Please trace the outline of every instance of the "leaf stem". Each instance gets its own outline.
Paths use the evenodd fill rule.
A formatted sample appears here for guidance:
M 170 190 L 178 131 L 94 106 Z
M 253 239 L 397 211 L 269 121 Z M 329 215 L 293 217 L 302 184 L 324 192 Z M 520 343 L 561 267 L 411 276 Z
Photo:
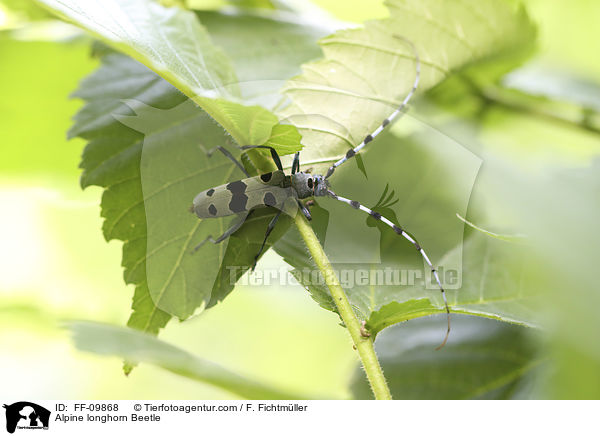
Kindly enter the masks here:
M 366 337 L 361 334 L 361 324 L 357 318 L 342 288 L 325 252 L 312 228 L 302 213 L 296 213 L 295 223 L 312 257 L 321 273 L 338 309 L 341 319 L 349 332 L 360 357 L 365 372 L 374 394 L 375 399 L 382 400 L 391 400 L 392 398 L 379 362 L 373 346 L 373 337 Z M 259 172 L 268 172 L 274 169 L 273 162 L 256 150 L 249 150 L 248 155 Z
M 362 362 L 363 367 L 376 399 L 381 400 L 388 400 L 392 398 L 379 362 L 374 349 L 372 337 L 364 337 L 361 333 L 361 325 L 355 314 L 317 237 L 303 214 L 298 213 L 295 218 L 295 223 L 309 251 L 321 273 L 338 309 L 339 314 L 350 334 Z

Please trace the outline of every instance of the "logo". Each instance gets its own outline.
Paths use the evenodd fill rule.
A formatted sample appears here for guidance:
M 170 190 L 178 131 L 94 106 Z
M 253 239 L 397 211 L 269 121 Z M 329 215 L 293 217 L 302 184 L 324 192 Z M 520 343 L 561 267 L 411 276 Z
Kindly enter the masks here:
M 51 412 L 45 408 L 34 403 L 23 401 L 8 405 L 2 405 L 6 410 L 6 428 L 9 433 L 14 433 L 16 429 L 48 429 L 50 416 Z

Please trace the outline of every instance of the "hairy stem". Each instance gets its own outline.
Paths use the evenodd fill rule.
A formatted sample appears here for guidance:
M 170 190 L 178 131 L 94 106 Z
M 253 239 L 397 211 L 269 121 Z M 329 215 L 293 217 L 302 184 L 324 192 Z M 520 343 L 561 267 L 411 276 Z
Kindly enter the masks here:
M 366 337 L 361 334 L 361 324 L 355 314 L 319 241 L 312 228 L 302 214 L 298 213 L 295 218 L 295 223 L 324 279 L 336 304 L 339 314 L 351 336 L 362 362 L 363 367 L 376 399 L 392 399 L 383 372 L 376 355 L 371 337 Z
M 375 398 L 383 400 L 392 398 L 381 367 L 376 355 L 371 337 L 366 337 L 361 334 L 361 325 L 354 312 L 320 243 L 312 228 L 302 213 L 296 213 L 295 223 L 312 257 L 320 271 L 335 302 L 343 322 L 350 334 L 353 342 L 357 350 Z M 260 174 L 274 169 L 273 162 L 262 153 L 250 149 L 248 155 Z

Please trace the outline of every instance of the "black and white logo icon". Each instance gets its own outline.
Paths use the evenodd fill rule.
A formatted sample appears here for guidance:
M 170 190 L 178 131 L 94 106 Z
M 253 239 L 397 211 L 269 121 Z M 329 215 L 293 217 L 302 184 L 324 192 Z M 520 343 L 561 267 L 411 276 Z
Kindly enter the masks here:
M 16 429 L 48 429 L 50 416 L 51 412 L 45 408 L 34 403 L 23 401 L 3 406 L 6 410 L 6 430 L 10 433 L 14 433 Z

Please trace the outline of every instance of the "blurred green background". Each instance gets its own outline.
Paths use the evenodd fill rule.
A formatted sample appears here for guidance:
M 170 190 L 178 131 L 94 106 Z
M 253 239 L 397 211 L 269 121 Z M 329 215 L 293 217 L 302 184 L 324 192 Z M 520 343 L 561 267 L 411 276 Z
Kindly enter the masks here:
M 103 222 L 99 215 L 100 188 L 80 189 L 78 163 L 84 143 L 81 139 L 66 141 L 66 132 L 81 101 L 67 99 L 80 80 L 98 65 L 90 55 L 90 39 L 69 26 L 48 20 L 25 2 L 0 2 L 0 130 L 3 136 L 0 162 L 0 345 L 2 351 L 0 383 L 4 391 L 25 398 L 80 398 L 97 399 L 120 398 L 236 398 L 225 391 L 193 382 L 143 363 L 128 377 L 123 377 L 121 359 L 101 357 L 76 351 L 61 323 L 71 319 L 85 319 L 123 325 L 127 322 L 133 289 L 122 282 L 121 242 L 105 243 L 100 229 Z M 300 286 L 280 288 L 241 287 L 221 304 L 200 316 L 181 324 L 174 322 L 160 335 L 162 339 L 240 373 L 305 394 L 320 393 L 339 398 L 350 397 L 348 385 L 357 362 L 347 333 L 339 326 L 337 316 L 318 307 Z M 590 41 L 600 41 L 600 3 L 594 0 L 579 0 L 568 3 L 531 0 L 525 2 L 531 15 L 539 27 L 539 49 L 533 64 L 538 69 L 548 68 L 598 83 L 600 58 L 590 51 Z M 358 22 L 386 15 L 382 2 L 371 0 L 336 1 L 322 0 L 314 2 L 341 19 Z M 519 144 L 534 121 L 521 117 L 502 118 L 497 138 L 489 128 L 484 139 L 492 145 Z M 578 132 L 561 132 L 564 142 L 581 144 L 566 156 L 546 149 L 547 158 L 582 163 L 598 152 L 596 140 Z M 262 263 L 282 264 L 275 254 L 269 252 Z M 219 330 L 219 342 L 201 332 Z

